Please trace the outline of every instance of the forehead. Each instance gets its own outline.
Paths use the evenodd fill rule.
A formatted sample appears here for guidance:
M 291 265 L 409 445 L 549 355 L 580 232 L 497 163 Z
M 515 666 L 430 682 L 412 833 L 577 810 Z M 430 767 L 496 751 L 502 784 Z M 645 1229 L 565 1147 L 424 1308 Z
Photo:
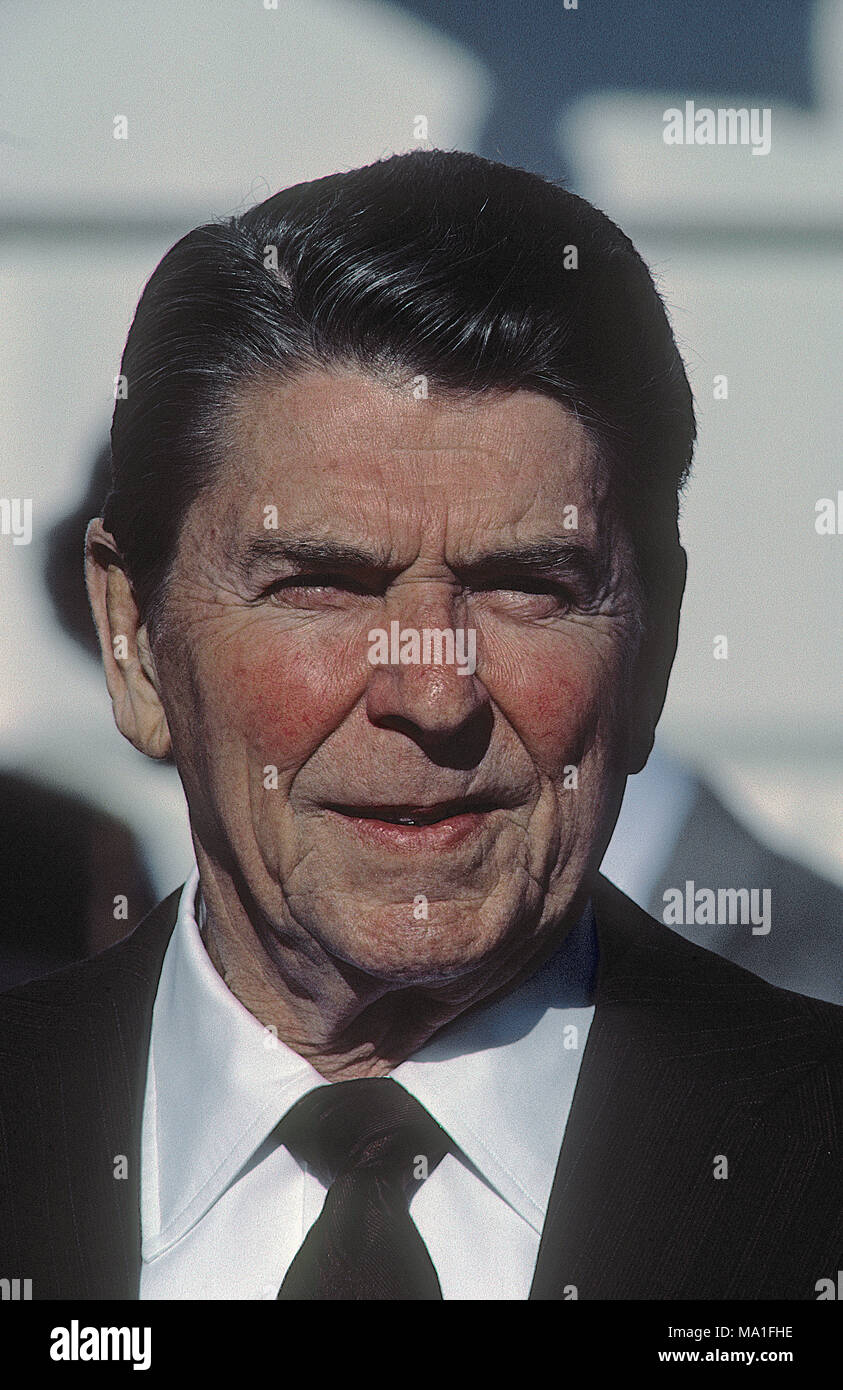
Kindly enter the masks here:
M 431 533 L 483 526 L 502 530 L 554 523 L 572 503 L 583 513 L 580 526 L 596 525 L 609 489 L 591 440 L 575 416 L 559 402 L 526 390 L 457 399 L 443 396 L 416 399 L 412 382 L 403 389 L 352 371 L 311 371 L 285 383 L 271 378 L 245 386 L 237 393 L 227 425 L 226 462 L 213 493 L 229 529 L 258 524 L 266 506 L 277 506 L 287 528 L 371 533 L 374 528 L 426 527 Z

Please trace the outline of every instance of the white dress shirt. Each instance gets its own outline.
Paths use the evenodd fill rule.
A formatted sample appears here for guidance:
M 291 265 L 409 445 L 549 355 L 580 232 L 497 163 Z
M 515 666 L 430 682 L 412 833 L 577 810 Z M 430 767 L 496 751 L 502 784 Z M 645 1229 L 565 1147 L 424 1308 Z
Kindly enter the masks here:
M 270 1034 L 225 985 L 206 952 L 195 916 L 198 873 L 195 868 L 181 895 L 176 927 L 167 948 L 155 1001 L 143 1117 L 141 1187 L 142 1245 L 141 1299 L 274 1299 L 290 1264 L 323 1205 L 326 1187 L 273 1136 L 273 1130 L 296 1100 L 326 1080 L 305 1060 Z M 459 1156 L 448 1153 L 412 1196 L 410 1213 L 429 1250 L 445 1299 L 519 1300 L 528 1298 L 554 1174 L 593 1013 L 585 981 L 594 967 L 594 928 L 590 906 L 568 940 L 537 973 L 504 998 L 456 1020 L 390 1074 L 429 1110 L 460 1148 Z

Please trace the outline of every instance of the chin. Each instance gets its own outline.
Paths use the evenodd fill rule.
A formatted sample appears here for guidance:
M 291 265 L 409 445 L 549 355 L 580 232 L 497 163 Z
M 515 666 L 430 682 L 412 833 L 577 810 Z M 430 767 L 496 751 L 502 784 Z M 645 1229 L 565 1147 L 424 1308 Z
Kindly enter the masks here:
M 504 929 L 498 931 L 476 911 L 437 902 L 429 904 L 427 921 L 421 916 L 422 904 L 417 904 L 418 918 L 413 917 L 413 906 L 401 905 L 400 911 L 394 904 L 362 912 L 352 934 L 347 929 L 319 933 L 324 945 L 348 964 L 379 979 L 401 986 L 447 984 L 484 965 L 499 945 Z

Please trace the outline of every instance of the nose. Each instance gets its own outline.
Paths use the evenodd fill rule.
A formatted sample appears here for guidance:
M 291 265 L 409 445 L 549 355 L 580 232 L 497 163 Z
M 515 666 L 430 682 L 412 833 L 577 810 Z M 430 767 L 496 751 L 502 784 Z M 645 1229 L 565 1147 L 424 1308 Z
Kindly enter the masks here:
M 418 594 L 412 608 L 406 602 L 389 606 L 387 629 L 390 661 L 373 664 L 369 675 L 366 706 L 368 718 L 375 727 L 396 731 L 413 740 L 435 764 L 465 769 L 477 765 L 488 748 L 494 719 L 489 695 L 475 671 L 468 669 L 464 657 L 474 651 L 471 634 L 463 622 L 462 630 L 454 623 L 457 606 L 446 598 L 422 600 Z

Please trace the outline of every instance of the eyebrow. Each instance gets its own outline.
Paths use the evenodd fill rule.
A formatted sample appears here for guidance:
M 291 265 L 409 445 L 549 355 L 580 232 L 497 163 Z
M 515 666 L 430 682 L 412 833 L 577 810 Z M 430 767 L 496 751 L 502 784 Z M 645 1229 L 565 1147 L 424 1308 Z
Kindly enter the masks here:
M 240 552 L 234 556 L 234 562 L 239 573 L 247 579 L 256 570 L 263 570 L 284 563 L 321 569 L 333 567 L 373 570 L 398 570 L 385 553 L 342 542 L 295 536 L 277 533 L 255 536 L 248 541 Z
M 337 568 L 379 572 L 386 575 L 397 575 L 404 566 L 397 564 L 385 550 L 375 550 L 340 541 L 277 533 L 253 536 L 234 557 L 235 566 L 243 578 L 253 578 L 255 571 L 261 572 L 281 564 L 324 571 Z M 604 561 L 580 541 L 552 537 L 478 554 L 450 567 L 456 573 L 465 576 L 488 575 L 505 570 L 539 574 L 574 573 L 583 580 L 595 582 L 602 576 L 605 566 Z
M 581 542 L 568 539 L 547 538 L 519 546 L 503 548 L 475 557 L 459 567 L 461 572 L 471 574 L 485 573 L 503 570 L 544 573 L 577 572 L 583 579 L 596 580 L 603 573 L 604 564 L 599 556 Z

